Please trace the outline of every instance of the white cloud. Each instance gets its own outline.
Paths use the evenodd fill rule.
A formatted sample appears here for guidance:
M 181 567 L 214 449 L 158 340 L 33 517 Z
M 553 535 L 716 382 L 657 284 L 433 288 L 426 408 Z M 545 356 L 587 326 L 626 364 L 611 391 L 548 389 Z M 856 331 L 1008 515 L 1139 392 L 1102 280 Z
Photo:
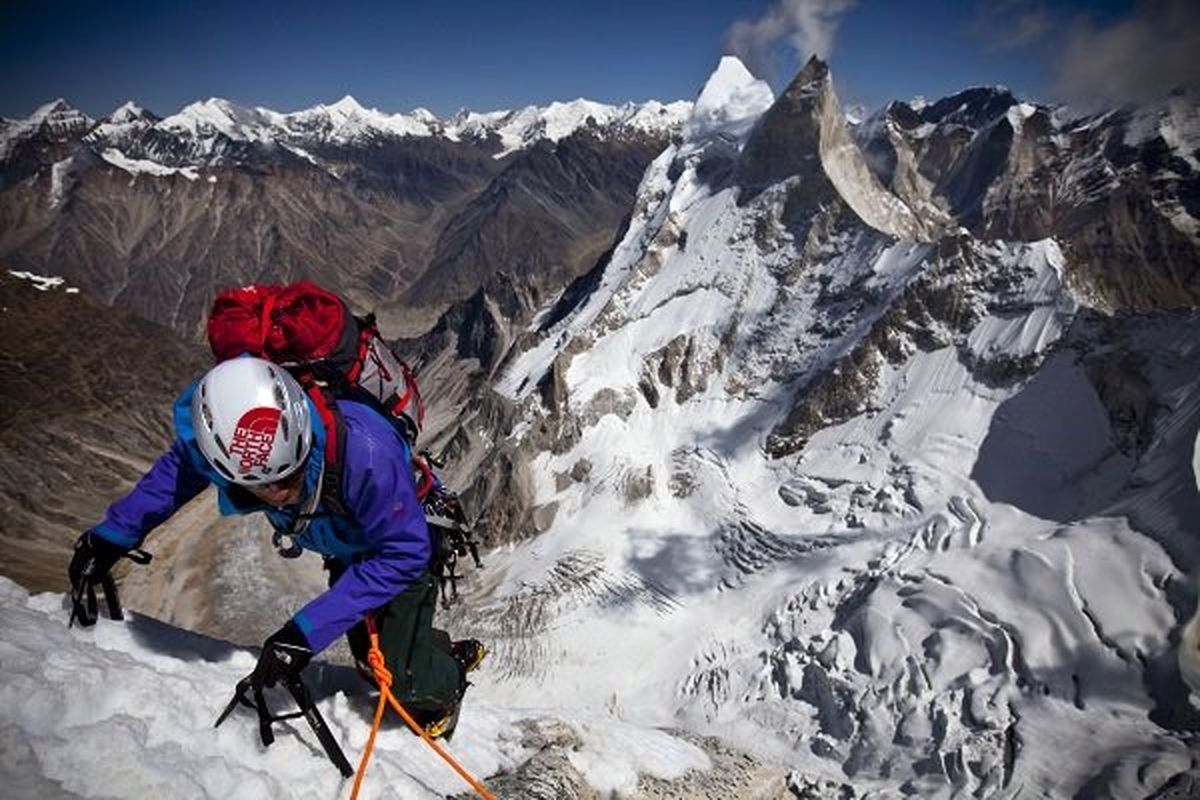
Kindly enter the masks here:
M 968 32 L 983 42 L 986 49 L 993 52 L 1023 48 L 1041 41 L 1055 26 L 1055 20 L 1041 0 L 989 0 L 977 4 L 974 17 L 968 26 Z
M 1083 108 L 1159 99 L 1175 87 L 1200 85 L 1200 5 L 1192 0 L 1151 0 L 1141 3 L 1127 16 L 1106 26 L 1098 26 L 1088 19 L 1078 20 L 1070 33 L 1056 66 L 1054 90 L 1062 98 Z
M 814 55 L 827 59 L 832 51 L 838 27 L 844 13 L 855 5 L 856 0 L 780 0 L 758 19 L 737 21 L 726 31 L 725 40 L 726 52 L 738 56 L 748 68 L 760 78 L 773 79 L 778 71 L 780 46 L 785 46 L 794 51 L 802 62 Z

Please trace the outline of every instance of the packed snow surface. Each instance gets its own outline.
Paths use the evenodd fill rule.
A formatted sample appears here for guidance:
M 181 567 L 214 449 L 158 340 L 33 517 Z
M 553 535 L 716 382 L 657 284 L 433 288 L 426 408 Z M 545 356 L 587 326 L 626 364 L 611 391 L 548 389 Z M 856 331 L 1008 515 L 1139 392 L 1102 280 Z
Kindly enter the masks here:
M 94 629 L 67 628 L 67 599 L 54 593 L 32 597 L 10 580 L 0 577 L 0 672 L 0 775 L 7 797 L 71 796 L 205 798 L 335 798 L 350 791 L 303 720 L 276 726 L 276 742 L 267 749 L 260 744 L 255 713 L 241 707 L 216 730 L 212 725 L 232 695 L 234 684 L 254 668 L 255 654 L 133 614 L 123 623 L 102 619 Z M 600 792 L 629 792 L 643 775 L 669 780 L 710 764 L 700 749 L 664 732 L 597 715 L 573 715 L 563 720 L 581 743 L 569 756 L 576 769 Z M 447 747 L 466 769 L 481 778 L 512 769 L 533 754 L 523 744 L 518 721 L 558 716 L 557 709 L 521 708 L 498 694 L 473 689 L 464 707 L 456 735 Z M 363 786 L 364 797 L 436 798 L 471 790 L 442 760 L 397 722 L 382 729 Z M 305 673 L 328 725 L 355 767 L 368 735 L 375 702 L 352 669 L 315 663 Z M 268 695 L 277 714 L 289 708 L 286 695 Z

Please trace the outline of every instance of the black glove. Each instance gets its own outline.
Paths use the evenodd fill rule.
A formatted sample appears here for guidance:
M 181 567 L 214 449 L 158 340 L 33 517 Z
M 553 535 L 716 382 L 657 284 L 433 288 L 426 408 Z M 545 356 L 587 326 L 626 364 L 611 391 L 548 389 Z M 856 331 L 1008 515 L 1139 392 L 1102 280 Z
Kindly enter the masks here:
M 289 620 L 284 626 L 264 642 L 262 653 L 251 677 L 251 683 L 255 688 L 274 687 L 278 681 L 296 678 L 312 658 L 313 652 L 303 634 L 293 621 Z
M 95 588 L 99 583 L 104 592 L 112 619 L 123 619 L 114 581 L 110 573 L 112 566 L 127 552 L 127 548 L 112 543 L 88 530 L 75 543 L 75 550 L 68 569 L 69 578 L 72 588 L 72 612 L 69 625 L 77 619 L 84 627 L 94 625 L 98 618 Z

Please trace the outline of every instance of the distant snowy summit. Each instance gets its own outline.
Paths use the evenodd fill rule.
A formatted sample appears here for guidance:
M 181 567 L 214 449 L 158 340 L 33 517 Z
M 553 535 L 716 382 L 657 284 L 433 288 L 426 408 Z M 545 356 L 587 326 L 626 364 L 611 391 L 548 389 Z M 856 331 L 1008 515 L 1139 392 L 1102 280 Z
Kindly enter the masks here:
M 53 139 L 65 138 L 90 128 L 96 123 L 92 118 L 72 107 L 64 100 L 59 98 L 38 108 L 29 117 L 18 120 L 0 119 L 0 161 L 7 159 L 13 151 L 13 147 L 17 142 L 40 135 Z
M 632 130 L 655 133 L 679 128 L 690 112 L 691 104 L 683 101 L 667 104 L 654 101 L 613 106 L 581 99 L 541 106 L 528 106 L 518 110 L 502 110 L 482 113 L 464 110 L 445 121 L 422 107 L 408 113 L 389 113 L 365 107 L 349 95 L 334 103 L 285 114 L 259 107 L 250 109 L 216 98 L 190 105 L 159 123 L 162 129 L 202 136 L 219 132 L 234 140 L 251 141 L 273 140 L 335 144 L 355 144 L 382 138 L 440 136 L 456 141 L 468 138 L 483 139 L 496 134 L 503 145 L 501 156 L 542 139 L 558 141 L 588 126 L 603 130 Z
M 420 107 L 408 113 L 391 113 L 365 107 L 349 94 L 336 102 L 285 114 L 263 107 L 245 107 L 219 97 L 193 103 L 162 119 L 133 102 L 127 102 L 97 122 L 60 99 L 41 107 L 25 120 L 0 120 L 0 162 L 13 153 L 17 144 L 39 135 L 61 138 L 86 131 L 85 141 L 101 151 L 116 148 L 132 158 L 145 157 L 147 150 L 188 154 L 195 167 L 228 153 L 231 145 L 279 145 L 293 149 L 325 145 L 360 145 L 407 137 L 441 137 L 452 141 L 497 139 L 496 159 L 544 140 L 556 142 L 587 128 L 603 136 L 631 133 L 658 134 L 678 131 L 691 112 L 692 103 L 683 101 L 664 103 L 656 101 L 611 105 L 580 99 L 512 110 L 481 112 L 464 110 L 445 120 Z M 163 146 L 163 140 L 184 140 L 188 146 Z M 170 158 L 167 167 L 189 166 Z M 148 147 L 147 142 L 158 142 L 158 147 Z

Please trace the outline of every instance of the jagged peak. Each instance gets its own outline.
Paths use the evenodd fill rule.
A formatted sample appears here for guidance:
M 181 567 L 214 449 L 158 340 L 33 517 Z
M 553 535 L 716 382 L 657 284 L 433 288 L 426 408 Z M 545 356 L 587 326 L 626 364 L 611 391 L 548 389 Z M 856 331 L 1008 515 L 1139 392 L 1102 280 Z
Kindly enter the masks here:
M 356 114 L 364 114 L 366 110 L 352 95 L 347 94 L 333 104 L 324 105 L 324 109 L 348 116 Z
M 193 135 L 208 136 L 214 131 L 236 140 L 259 140 L 267 137 L 269 127 L 279 115 L 266 109 L 245 107 L 223 98 L 211 97 L 206 100 L 192 103 L 158 123 L 163 129 L 189 132 Z
M 570 101 L 554 101 L 544 106 L 528 105 L 518 109 L 487 112 L 458 111 L 441 129 L 441 133 L 454 141 L 463 138 L 481 139 L 496 135 L 501 143 L 501 150 L 493 156 L 500 158 L 540 140 L 559 141 L 593 125 L 602 130 L 621 130 L 634 129 L 652 133 L 677 130 L 682 126 L 691 108 L 690 104 L 678 102 L 665 104 L 658 101 L 628 102 L 617 106 L 580 97 Z
M 739 141 L 745 138 L 756 121 L 775 101 L 774 95 L 767 83 L 756 78 L 736 56 L 727 55 L 722 57 L 698 95 L 684 126 L 684 151 L 714 137 Z
M 105 120 L 111 123 L 122 124 L 140 121 L 154 121 L 158 117 L 130 99 L 112 111 Z
M 825 62 L 814 56 L 756 125 L 742 153 L 737 172 L 737 181 L 743 190 L 738 202 L 749 202 L 769 186 L 798 177 L 811 201 L 820 202 L 817 198 L 839 196 L 866 225 L 899 238 L 919 240 L 928 235 L 912 211 L 873 176 L 854 141 L 833 87 L 831 72 Z
M 93 120 L 86 114 L 70 105 L 66 100 L 60 97 L 37 108 L 24 122 L 34 126 L 40 125 L 52 119 L 58 122 L 78 122 L 82 124 L 92 124 Z
M 970 123 L 982 124 L 1003 114 L 1019 101 L 1007 87 L 997 86 L 977 86 L 965 88 L 920 109 L 919 113 L 924 120 L 931 122 L 938 122 L 948 119 Z
M 729 94 L 731 90 L 762 83 L 748 70 L 740 59 L 732 55 L 725 55 L 720 60 L 717 66 L 706 81 L 697 98 L 696 104 L 711 104 L 722 99 Z
M 812 55 L 793 81 L 793 84 L 807 84 L 822 81 L 828 81 L 830 77 L 830 69 L 828 63 L 816 55 Z
M 831 74 L 828 63 L 814 55 L 809 60 L 788 85 L 780 97 L 799 97 L 817 94 L 825 91 L 831 84 Z
M 144 114 L 144 109 L 133 100 L 128 100 L 110 113 L 109 117 L 113 119 L 118 118 L 136 117 Z
M 75 109 L 64 99 L 60 97 L 39 107 L 33 112 L 32 117 L 44 117 L 53 113 L 60 113 L 66 111 L 74 111 Z
M 27 118 L 14 120 L 4 120 L 0 127 L 0 160 L 6 159 L 12 151 L 15 143 L 43 133 L 56 137 L 76 133 L 93 125 L 94 121 L 84 113 L 74 108 L 62 98 L 58 98 L 53 101 L 42 105 Z
M 777 124 L 787 119 L 792 120 L 783 124 L 794 124 L 797 114 L 813 113 L 818 114 L 824 113 L 828 109 L 840 113 L 833 90 L 831 74 L 828 64 L 814 55 L 797 74 L 778 98 L 763 120 L 763 124 L 768 124 L 768 118 L 774 119 Z
M 756 79 L 741 60 L 736 55 L 726 54 L 721 57 L 715 69 L 706 82 L 706 87 L 715 80 L 736 81 L 742 83 L 747 83 Z

